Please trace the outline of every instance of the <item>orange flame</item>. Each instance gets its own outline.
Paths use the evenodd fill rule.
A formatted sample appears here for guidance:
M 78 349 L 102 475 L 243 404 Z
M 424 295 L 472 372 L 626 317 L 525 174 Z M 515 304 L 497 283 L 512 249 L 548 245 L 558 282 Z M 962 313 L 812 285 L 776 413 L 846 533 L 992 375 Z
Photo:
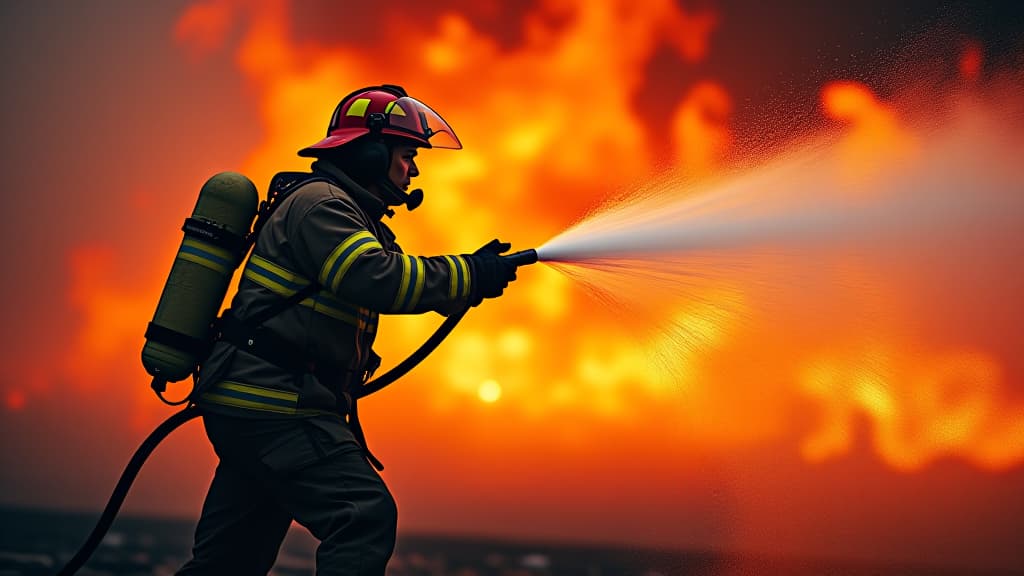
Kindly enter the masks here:
M 380 41 L 388 47 L 387 78 L 379 77 L 381 47 L 294 41 L 289 34 L 290 6 L 281 0 L 242 5 L 229 2 L 196 3 L 182 15 L 175 38 L 203 51 L 222 44 L 231 18 L 244 16 L 248 24 L 236 54 L 238 65 L 258 86 L 265 138 L 254 146 L 242 170 L 262 184 L 276 171 L 305 166 L 293 153 L 319 136 L 336 99 L 356 86 L 396 80 L 441 111 L 458 130 L 466 148 L 454 155 L 427 151 L 420 162 L 428 200 L 415 215 L 394 221 L 404 245 L 419 252 L 466 251 L 498 232 L 521 247 L 550 237 L 609 192 L 642 180 L 653 171 L 654 135 L 632 103 L 645 84 L 641 72 L 660 44 L 670 46 L 687 63 L 704 59 L 719 16 L 711 11 L 690 12 L 667 0 L 643 3 L 566 1 L 544 3 L 524 16 L 522 45 L 505 48 L 457 11 L 445 11 L 427 24 L 386 18 Z M 686 390 L 702 415 L 719 410 L 728 399 L 698 383 L 712 375 L 699 357 L 682 359 L 670 382 L 628 335 L 616 330 L 616 314 L 598 309 L 571 283 L 551 270 L 538 267 L 526 271 L 501 304 L 481 307 L 422 370 L 420 378 L 444 384 L 416 392 L 440 415 L 466 409 L 465 399 L 482 399 L 481 410 L 502 406 L 524 419 L 549 418 L 569 407 L 600 422 L 636 421 L 640 404 Z M 801 445 L 804 457 L 813 463 L 845 453 L 853 443 L 852 417 L 859 412 L 872 417 L 875 446 L 881 458 L 898 468 L 912 471 L 945 454 L 957 454 L 989 469 L 1003 468 L 1023 460 L 1019 414 L 997 409 L 993 399 L 1000 384 L 997 361 L 981 352 L 964 352 L 916 362 L 886 354 L 883 370 L 862 372 L 853 355 L 804 360 L 804 370 L 792 376 L 791 397 L 805 395 L 822 406 L 822 423 Z M 850 180 L 864 181 L 913 156 L 919 144 L 894 107 L 857 82 L 832 82 L 823 88 L 820 99 L 826 116 L 843 122 L 842 154 Z M 693 176 L 712 175 L 732 150 L 732 99 L 722 84 L 710 79 L 695 83 L 663 117 L 679 164 Z M 711 445 L 740 446 L 782 434 L 782 402 L 766 414 L 763 406 L 749 406 L 737 423 L 737 406 L 730 407 L 732 418 L 688 431 Z M 711 318 L 706 311 L 654 299 L 651 304 L 703 339 L 706 346 L 729 347 L 736 337 L 735 318 Z M 385 357 L 397 358 L 420 342 L 431 329 L 416 318 L 388 317 L 379 346 Z M 733 368 L 717 380 L 754 376 L 749 368 Z M 387 419 L 402 420 L 403 408 L 389 404 Z M 686 420 L 691 413 L 676 407 L 669 418 Z M 975 69 L 966 52 L 960 66 L 969 74 Z M 671 345 L 669 334 L 647 348 Z M 966 395 L 954 401 L 946 397 L 957 389 Z
M 861 83 L 844 81 L 828 83 L 821 92 L 822 104 L 827 115 L 831 118 L 845 122 L 849 127 L 848 132 L 844 135 L 842 155 L 846 163 L 849 178 L 864 179 L 876 175 L 884 168 L 896 165 L 906 160 L 916 147 L 913 137 L 901 124 L 893 108 L 879 101 L 872 91 Z
M 679 166 L 687 172 L 697 176 L 708 174 L 722 162 L 731 146 L 732 138 L 728 125 L 728 120 L 732 112 L 731 98 L 722 86 L 714 82 L 706 81 L 695 85 L 676 110 L 673 123 Z
M 687 64 L 704 59 L 719 16 L 713 11 L 688 11 L 668 0 L 643 3 L 566 1 L 543 3 L 524 16 L 522 43 L 510 49 L 475 27 L 465 15 L 449 10 L 427 24 L 385 18 L 380 43 L 388 47 L 387 77 L 381 78 L 381 47 L 299 42 L 290 37 L 291 4 L 277 0 L 252 3 L 217 1 L 192 4 L 178 21 L 173 37 L 202 56 L 223 46 L 237 21 L 245 21 L 235 62 L 256 88 L 263 131 L 241 168 L 263 189 L 275 171 L 306 168 L 294 152 L 319 137 L 338 98 L 357 86 L 395 80 L 446 115 L 467 147 L 456 153 L 424 151 L 420 165 L 428 200 L 415 214 L 398 216 L 393 223 L 405 248 L 418 253 L 466 252 L 497 234 L 523 248 L 553 236 L 613 191 L 633 186 L 655 172 L 660 134 L 668 135 L 677 165 L 696 178 L 713 176 L 736 150 L 731 125 L 733 99 L 722 83 L 707 77 L 686 88 L 652 125 L 636 108 L 636 98 L 647 86 L 642 70 L 660 48 L 669 47 Z M 946 350 L 908 358 L 897 353 L 906 346 L 868 352 L 849 344 L 827 354 L 803 351 L 799 342 L 749 343 L 748 307 L 731 286 L 708 284 L 701 294 L 705 301 L 735 300 L 730 314 L 658 293 L 649 300 L 650 313 L 672 318 L 672 324 L 698 343 L 681 355 L 670 332 L 636 342 L 644 322 L 598 306 L 580 287 L 549 267 L 537 266 L 524 270 L 501 302 L 482 305 L 414 377 L 435 386 L 411 387 L 375 402 L 384 440 L 421 409 L 440 420 L 471 412 L 486 426 L 499 411 L 505 423 L 534 423 L 572 416 L 581 426 L 556 437 L 573 449 L 591 449 L 611 429 L 627 437 L 643 422 L 670 453 L 707 449 L 736 450 L 786 437 L 793 432 L 785 417 L 794 405 L 810 399 L 820 419 L 798 448 L 809 463 L 846 455 L 856 441 L 855 421 L 862 415 L 870 420 L 872 445 L 880 458 L 899 470 L 916 470 L 950 454 L 995 471 L 1024 462 L 1024 414 L 999 402 L 1005 386 L 999 357 L 979 348 Z M 133 291 L 109 281 L 114 267 L 109 254 L 86 247 L 73 256 L 70 296 L 85 320 L 61 371 L 84 386 L 94 386 L 115 362 L 137 366 L 144 320 L 152 316 L 155 290 Z M 850 180 L 868 180 L 915 155 L 921 143 L 897 109 L 857 82 L 831 82 L 821 90 L 823 113 L 845 126 L 840 146 Z M 433 328 L 431 320 L 390 316 L 384 323 L 378 352 L 393 362 L 415 348 Z M 776 358 L 797 357 L 793 367 L 773 363 L 771 379 L 780 383 L 773 397 L 746 401 L 750 384 L 768 377 L 757 363 L 723 363 L 708 352 L 724 350 L 744 358 L 772 351 Z M 9 410 L 25 406 L 25 391 L 7 387 L 3 401 Z M 663 349 L 674 355 L 671 369 L 649 360 Z M 975 69 L 968 50 L 959 64 L 966 77 Z M 895 294 L 881 294 L 879 298 L 899 309 Z M 149 391 L 139 387 L 140 406 L 150 401 Z
M 874 351 L 866 354 L 862 360 L 820 360 L 807 365 L 801 379 L 804 390 L 822 405 L 822 417 L 819 429 L 802 443 L 802 452 L 810 461 L 820 461 L 846 453 L 851 449 L 854 437 L 854 417 L 859 413 L 871 418 L 874 445 L 883 459 L 899 469 L 916 470 L 943 456 L 958 455 L 969 459 L 979 466 L 994 470 L 1010 468 L 1024 457 L 1024 411 L 999 406 L 997 400 L 1001 379 L 998 364 L 987 354 L 963 352 L 924 360 L 906 367 L 897 367 L 891 354 Z

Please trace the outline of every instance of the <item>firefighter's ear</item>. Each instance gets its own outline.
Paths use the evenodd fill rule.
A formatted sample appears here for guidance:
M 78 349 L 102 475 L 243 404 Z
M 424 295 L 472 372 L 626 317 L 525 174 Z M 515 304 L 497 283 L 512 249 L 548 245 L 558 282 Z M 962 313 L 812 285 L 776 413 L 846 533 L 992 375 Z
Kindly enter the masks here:
M 369 180 L 372 181 L 386 176 L 390 166 L 390 153 L 386 145 L 382 142 L 370 139 L 366 139 L 366 141 L 355 151 L 357 155 L 356 162 L 364 167 L 364 173 L 370 176 Z
M 357 140 L 348 145 L 348 154 L 342 167 L 348 175 L 362 185 L 366 186 L 386 176 L 390 165 L 390 152 L 384 143 L 368 137 L 364 137 Z

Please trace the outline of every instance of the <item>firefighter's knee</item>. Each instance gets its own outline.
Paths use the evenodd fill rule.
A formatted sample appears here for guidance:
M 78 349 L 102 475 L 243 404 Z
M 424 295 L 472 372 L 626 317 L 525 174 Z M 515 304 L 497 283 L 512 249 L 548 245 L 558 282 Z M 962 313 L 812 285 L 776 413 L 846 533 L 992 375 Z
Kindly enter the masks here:
M 396 501 L 386 487 L 382 482 L 378 496 L 368 503 L 367 509 L 361 512 L 367 516 L 364 521 L 374 524 L 381 533 L 392 535 L 392 539 L 397 527 L 397 516 L 398 514 Z

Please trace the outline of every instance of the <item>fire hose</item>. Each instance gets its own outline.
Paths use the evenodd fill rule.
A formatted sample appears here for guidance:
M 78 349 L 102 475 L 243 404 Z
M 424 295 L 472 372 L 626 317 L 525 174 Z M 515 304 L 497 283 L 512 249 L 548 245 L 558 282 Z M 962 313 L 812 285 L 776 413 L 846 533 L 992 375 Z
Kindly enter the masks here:
M 144 440 L 130 459 L 96 525 L 82 546 L 61 570 L 57 576 L 69 576 L 75 574 L 88 560 L 99 545 L 113 523 L 128 492 L 143 465 L 159 443 L 173 431 L 185 423 L 201 415 L 199 407 L 190 403 L 187 407 L 166 419 Z M 459 323 L 468 311 L 468 307 L 448 316 L 429 338 L 416 350 L 404 360 L 377 378 L 366 383 L 353 395 L 357 398 L 361 398 L 378 391 L 405 375 L 431 354 Z M 518 267 L 535 263 L 539 260 L 536 250 L 528 249 L 501 257 Z

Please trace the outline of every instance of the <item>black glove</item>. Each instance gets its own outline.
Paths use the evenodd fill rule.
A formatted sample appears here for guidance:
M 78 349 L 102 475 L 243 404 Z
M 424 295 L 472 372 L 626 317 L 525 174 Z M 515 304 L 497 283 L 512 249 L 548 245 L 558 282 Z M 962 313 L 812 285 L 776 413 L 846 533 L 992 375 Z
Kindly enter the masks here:
M 494 239 L 473 253 L 464 256 L 471 269 L 471 292 L 469 300 L 470 306 L 477 306 L 486 298 L 494 298 L 500 296 L 511 281 L 516 279 L 516 266 L 499 255 L 511 249 L 511 244 Z

